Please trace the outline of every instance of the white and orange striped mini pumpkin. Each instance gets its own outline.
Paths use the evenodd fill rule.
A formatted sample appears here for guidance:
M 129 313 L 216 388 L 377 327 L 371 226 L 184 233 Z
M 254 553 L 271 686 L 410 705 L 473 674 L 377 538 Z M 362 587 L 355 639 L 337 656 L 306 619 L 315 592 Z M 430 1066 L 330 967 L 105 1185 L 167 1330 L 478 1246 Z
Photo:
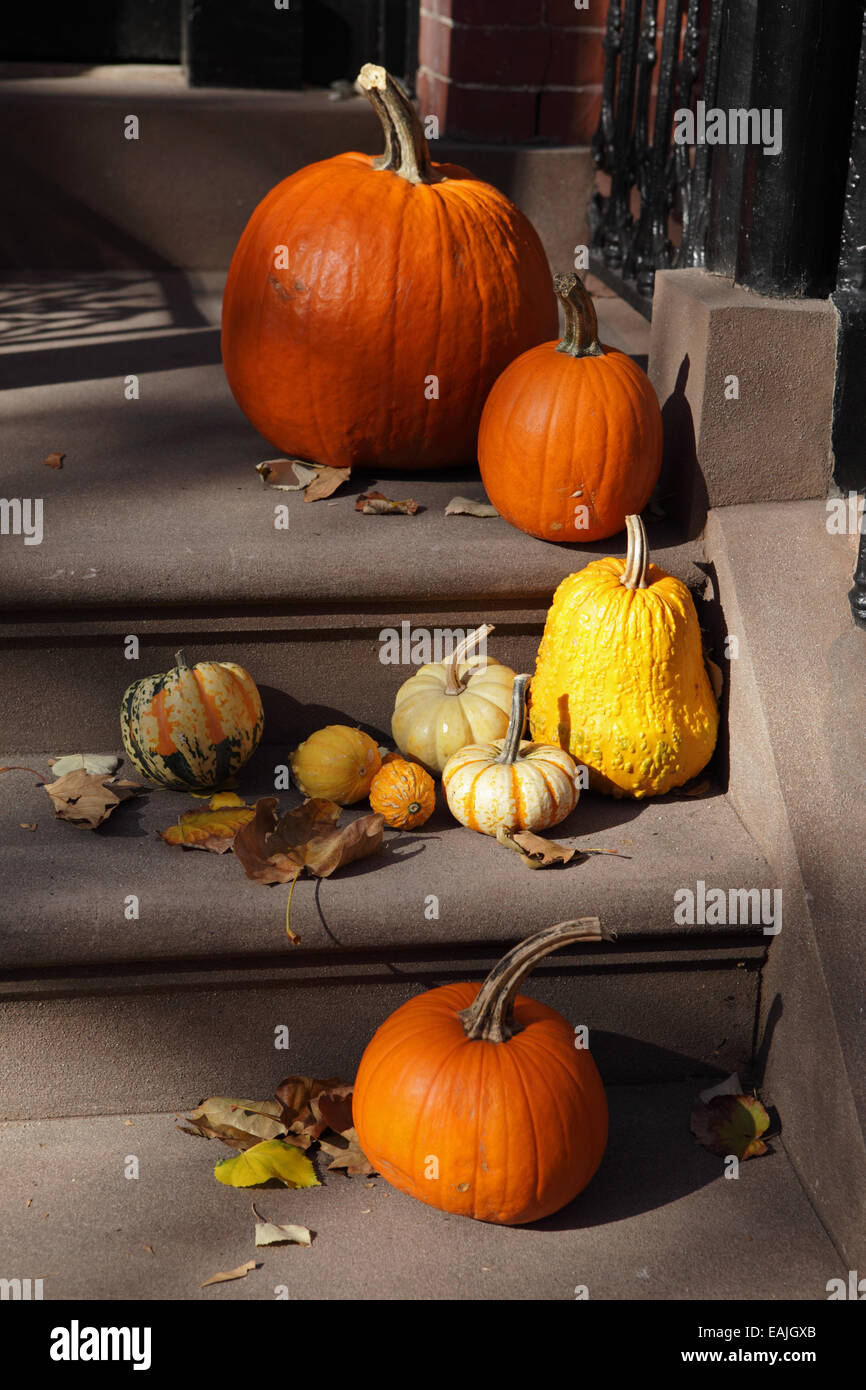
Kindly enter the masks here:
M 514 681 L 511 715 L 506 736 L 489 744 L 465 746 L 451 756 L 443 769 L 442 783 L 450 811 L 464 826 L 495 837 L 497 829 L 538 831 L 560 823 L 571 813 L 578 801 L 579 787 L 576 763 L 564 749 L 551 745 L 521 741 L 525 715 L 525 697 L 530 675 L 517 675 Z

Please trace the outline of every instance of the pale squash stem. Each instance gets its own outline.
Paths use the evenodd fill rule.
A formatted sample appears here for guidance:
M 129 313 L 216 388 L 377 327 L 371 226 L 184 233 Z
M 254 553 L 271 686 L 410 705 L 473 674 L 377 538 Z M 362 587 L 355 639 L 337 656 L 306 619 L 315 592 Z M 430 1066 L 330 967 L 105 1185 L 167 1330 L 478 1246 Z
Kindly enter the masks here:
M 481 986 L 473 1004 L 457 1014 L 469 1040 L 505 1042 L 516 1032 L 513 1015 L 514 1000 L 525 978 L 540 960 L 560 947 L 578 942 L 597 942 L 614 939 L 614 933 L 602 927 L 596 916 L 562 922 L 539 931 L 518 944 L 494 967 Z
M 501 753 L 495 762 L 502 765 L 511 765 L 516 761 L 524 728 L 526 692 L 531 679 L 529 674 L 520 674 L 515 677 L 512 689 L 512 701 L 509 721 Z
M 624 569 L 619 582 L 628 589 L 648 588 L 647 576 L 649 557 L 645 528 L 641 517 L 635 513 L 625 517 L 628 536 L 627 554 Z
M 466 682 L 461 680 L 458 674 L 459 665 L 471 649 L 486 638 L 494 630 L 494 626 L 489 624 L 483 624 L 468 635 L 453 651 L 444 664 L 446 673 L 446 680 L 444 693 L 450 695 L 459 695 L 465 687 Z

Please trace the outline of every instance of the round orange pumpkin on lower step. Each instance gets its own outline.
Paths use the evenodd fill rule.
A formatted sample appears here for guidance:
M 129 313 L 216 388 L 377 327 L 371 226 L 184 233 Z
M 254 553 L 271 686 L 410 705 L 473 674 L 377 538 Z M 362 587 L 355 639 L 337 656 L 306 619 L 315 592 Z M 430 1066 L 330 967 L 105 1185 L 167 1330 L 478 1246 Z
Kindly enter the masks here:
M 535 934 L 512 949 L 481 984 L 448 984 L 409 1000 L 382 1024 L 365 1050 L 354 1086 L 353 1117 L 360 1144 L 371 1164 L 391 1185 L 437 1209 L 498 1224 L 518 1225 L 540 1220 L 565 1206 L 589 1183 L 600 1163 L 607 1143 L 608 1113 L 603 1084 L 589 1050 L 575 1048 L 574 1026 L 552 1008 L 516 993 L 525 976 L 550 951 L 575 942 L 599 942 L 604 936 L 595 918 L 558 924 Z
M 607 538 L 624 529 L 626 515 L 642 511 L 649 501 L 661 468 L 662 422 L 657 396 L 646 374 L 628 355 L 599 343 L 597 319 L 593 302 L 576 275 L 557 275 L 553 284 L 564 306 L 566 328 L 563 340 L 546 342 L 523 353 L 499 376 L 485 403 L 479 432 L 478 455 L 484 486 L 492 504 L 510 524 L 542 540 L 583 543 Z

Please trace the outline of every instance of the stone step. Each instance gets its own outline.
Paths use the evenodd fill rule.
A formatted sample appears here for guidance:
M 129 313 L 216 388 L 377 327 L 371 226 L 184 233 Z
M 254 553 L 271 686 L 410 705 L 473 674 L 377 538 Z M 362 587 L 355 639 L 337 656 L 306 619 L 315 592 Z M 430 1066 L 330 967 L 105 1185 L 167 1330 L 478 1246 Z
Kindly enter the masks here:
M 235 1191 L 215 1182 L 212 1166 L 230 1150 L 177 1132 L 172 1114 L 140 1114 L 134 1091 L 120 1113 L 96 1119 L 69 1118 L 0 1125 L 0 1159 L 5 1176 L 0 1202 L 6 1277 L 42 1278 L 45 1299 L 114 1299 L 239 1300 L 274 1299 L 283 1285 L 290 1299 L 574 1300 L 577 1286 L 584 1286 L 591 1300 L 825 1300 L 830 1278 L 848 1279 L 848 1270 L 813 1213 L 779 1140 L 768 1155 L 741 1165 L 738 1181 L 725 1180 L 722 1160 L 700 1148 L 689 1133 L 689 1115 L 696 1087 L 685 1084 L 608 1087 L 611 1122 L 610 1146 L 595 1180 L 567 1209 L 531 1227 L 504 1228 L 446 1216 L 390 1188 L 383 1180 L 322 1173 L 323 1186 L 299 1191 Z M 314 1233 L 313 1246 L 255 1249 L 250 1197 L 268 1220 L 306 1224 Z M 200 1289 L 203 1280 L 253 1258 L 262 1265 L 243 1280 Z M 202 1069 L 200 1091 L 221 1071 L 219 1057 Z M 129 1154 L 139 1159 L 138 1180 L 123 1176 Z
M 92 833 L 55 820 L 45 793 L 28 772 L 10 772 L 0 777 L 2 969 L 0 999 L 7 1045 L 0 1066 L 0 1114 L 8 1116 L 104 1112 L 117 1109 L 132 1086 L 157 1110 L 181 1095 L 193 1104 L 201 1078 L 190 1061 L 226 1044 L 225 1070 L 237 1090 L 254 1056 L 264 1085 L 273 1063 L 275 1028 L 288 1025 L 293 1067 L 301 1050 L 319 1066 L 352 1071 L 377 1024 L 406 997 L 446 978 L 481 978 L 510 943 L 555 920 L 595 914 L 618 934 L 611 944 L 558 954 L 532 978 L 539 996 L 600 1035 L 611 1075 L 628 1081 L 712 1074 L 749 1066 L 762 967 L 770 937 L 755 920 L 676 922 L 674 892 L 703 884 L 725 890 L 774 888 L 773 875 L 718 786 L 701 798 L 627 804 L 585 793 L 572 817 L 551 834 L 565 844 L 617 850 L 556 869 L 531 872 L 510 851 L 454 822 L 442 804 L 422 831 L 387 832 L 384 852 L 321 881 L 301 880 L 293 893 L 292 924 L 302 943 L 290 946 L 283 931 L 287 887 L 267 888 L 247 880 L 235 858 L 169 848 L 154 833 L 201 803 L 183 794 L 152 789 Z M 273 792 L 273 768 L 285 751 L 263 748 L 242 777 L 240 790 L 250 799 Z M 126 919 L 129 895 L 136 897 L 138 918 Z M 25 764 L 40 769 L 45 755 L 28 754 Z M 282 806 L 298 801 L 297 793 L 281 793 Z

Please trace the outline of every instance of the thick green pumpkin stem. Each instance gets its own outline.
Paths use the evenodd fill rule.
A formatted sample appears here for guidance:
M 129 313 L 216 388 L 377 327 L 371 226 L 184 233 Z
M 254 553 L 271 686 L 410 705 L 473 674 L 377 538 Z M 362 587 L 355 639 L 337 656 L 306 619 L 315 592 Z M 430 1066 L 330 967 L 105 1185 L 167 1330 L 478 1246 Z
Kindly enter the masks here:
M 563 306 L 565 318 L 565 332 L 555 351 L 578 357 L 605 355 L 598 336 L 597 314 L 591 297 L 576 273 L 554 275 L 554 289 Z
M 468 635 L 452 652 L 445 662 L 446 678 L 444 693 L 448 695 L 459 695 L 465 688 L 467 680 L 461 680 L 459 673 L 459 667 L 461 663 L 474 646 L 485 640 L 494 629 L 493 625 L 483 624 Z
M 645 529 L 642 519 L 639 515 L 633 514 L 626 517 L 626 525 L 628 536 L 627 554 L 624 571 L 620 577 L 620 584 L 629 589 L 648 588 L 647 574 L 649 563 L 649 554 Z
M 524 728 L 526 712 L 526 692 L 532 677 L 527 674 L 519 674 L 515 678 L 512 689 L 512 701 L 509 722 L 500 756 L 495 760 L 497 764 L 510 765 L 516 761 Z
M 503 957 L 486 978 L 472 1005 L 458 1013 L 468 1039 L 506 1043 L 516 1032 L 513 1015 L 514 1000 L 525 978 L 540 960 L 556 949 L 577 942 L 596 942 L 613 939 L 613 934 L 602 928 L 598 917 L 587 917 L 563 922 L 539 931 L 517 945 Z
M 422 124 L 411 100 L 400 84 L 381 65 L 365 64 L 356 80 L 382 122 L 386 143 L 385 153 L 374 161 L 374 168 L 392 171 L 412 184 L 439 182 L 440 176 L 434 171 Z

